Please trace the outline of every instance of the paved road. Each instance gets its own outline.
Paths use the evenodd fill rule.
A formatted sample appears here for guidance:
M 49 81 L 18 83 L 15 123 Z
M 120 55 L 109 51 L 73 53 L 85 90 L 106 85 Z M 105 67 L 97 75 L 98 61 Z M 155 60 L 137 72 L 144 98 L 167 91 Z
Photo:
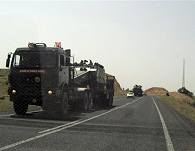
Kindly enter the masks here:
M 53 117 L 48 118 L 48 114 L 43 112 L 31 113 L 24 117 L 20 117 L 13 115 L 0 115 L 0 150 L 34 151 L 44 151 L 42 150 L 52 151 L 130 151 L 195 151 L 195 125 L 177 113 L 171 108 L 166 105 L 156 97 L 144 96 L 146 97 L 131 99 L 121 98 L 115 99 L 113 108 L 109 110 L 107 109 L 103 109 L 90 113 L 71 113 L 69 117 L 62 119 L 56 119 Z

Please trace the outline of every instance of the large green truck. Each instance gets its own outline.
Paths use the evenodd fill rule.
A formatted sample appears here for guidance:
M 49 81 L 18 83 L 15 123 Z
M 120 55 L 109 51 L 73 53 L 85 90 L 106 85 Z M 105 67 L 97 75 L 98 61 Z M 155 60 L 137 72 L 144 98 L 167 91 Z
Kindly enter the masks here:
M 70 107 L 75 106 L 79 107 L 79 110 L 87 111 L 95 108 L 99 104 L 104 105 L 108 107 L 112 107 L 114 92 L 114 76 L 105 76 L 105 70 L 103 66 L 97 63 L 88 62 L 85 60 L 83 60 L 79 63 L 72 62 L 71 50 L 69 49 L 65 50 L 60 47 L 47 47 L 45 43 L 29 43 L 27 47 L 17 48 L 14 53 L 9 53 L 6 62 L 6 67 L 10 68 L 8 79 L 8 94 L 10 95 L 10 99 L 13 103 L 14 109 L 16 114 L 21 115 L 27 114 L 28 105 L 34 105 L 41 106 L 45 110 L 62 114 L 67 114 Z

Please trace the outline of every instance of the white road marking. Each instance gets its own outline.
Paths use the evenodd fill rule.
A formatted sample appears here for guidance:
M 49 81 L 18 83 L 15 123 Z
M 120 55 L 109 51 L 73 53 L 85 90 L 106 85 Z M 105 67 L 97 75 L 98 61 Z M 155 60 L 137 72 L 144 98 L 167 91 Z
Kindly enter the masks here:
M 159 115 L 162 125 L 163 129 L 166 142 L 167 148 L 168 151 L 175 151 L 173 145 L 171 138 L 169 134 L 168 129 L 162 115 L 153 97 L 152 97 L 154 105 L 155 105 Z
M 73 124 L 69 125 L 56 129 L 55 129 L 52 131 L 47 132 L 36 136 L 34 137 L 29 138 L 25 140 L 19 141 L 15 143 L 5 146 L 0 148 L 0 151 L 1 151 L 15 147 L 22 144 L 27 143 L 34 140 L 41 138 L 45 136 L 53 134 L 66 129 L 72 127 L 86 122 L 97 118 L 107 114 L 109 113 L 125 107 L 129 105 L 133 104 L 139 100 L 143 98 L 140 98 L 135 100 L 131 102 L 130 102 L 118 107 L 116 107 L 108 111 L 95 116 L 81 121 L 77 122 Z
M 78 122 L 79 122 L 79 120 L 75 120 L 77 121 L 70 122 L 63 125 L 62 125 L 52 128 L 42 131 L 38 132 L 40 134 L 48 132 L 54 130 L 64 127 L 70 125 L 74 124 Z

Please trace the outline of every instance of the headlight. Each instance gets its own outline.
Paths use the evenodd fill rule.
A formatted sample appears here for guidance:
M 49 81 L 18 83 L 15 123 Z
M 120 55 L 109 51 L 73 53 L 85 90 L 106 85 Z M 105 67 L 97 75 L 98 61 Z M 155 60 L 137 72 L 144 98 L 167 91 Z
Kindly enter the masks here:
M 53 93 L 50 89 L 48 92 L 48 95 L 52 95 Z
M 16 94 L 16 90 L 12 90 L 12 94 Z

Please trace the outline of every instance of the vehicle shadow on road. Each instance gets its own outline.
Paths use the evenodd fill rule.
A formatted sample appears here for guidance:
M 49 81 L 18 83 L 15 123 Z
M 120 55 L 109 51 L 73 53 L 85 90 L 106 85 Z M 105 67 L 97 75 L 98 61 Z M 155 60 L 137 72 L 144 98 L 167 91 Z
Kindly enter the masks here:
M 82 118 L 88 116 L 85 114 L 92 113 L 98 111 L 105 110 L 109 110 L 115 107 L 115 106 L 110 107 L 106 107 L 98 106 L 95 110 L 91 110 L 86 112 L 70 110 L 68 113 L 68 114 L 61 116 L 63 115 L 59 115 L 54 112 L 41 111 L 28 113 L 24 115 L 12 115 L 9 117 L 14 118 L 31 119 L 48 120 L 66 121 L 71 121 L 69 122 L 77 120 L 82 119 Z
M 79 120 L 81 117 L 81 113 L 77 112 L 70 112 L 66 115 L 59 115 L 54 112 L 53 113 L 49 113 L 46 111 L 40 111 L 38 112 L 28 113 L 25 115 L 12 115 L 11 118 L 16 118 L 31 119 L 47 120 L 67 121 L 72 121 Z

